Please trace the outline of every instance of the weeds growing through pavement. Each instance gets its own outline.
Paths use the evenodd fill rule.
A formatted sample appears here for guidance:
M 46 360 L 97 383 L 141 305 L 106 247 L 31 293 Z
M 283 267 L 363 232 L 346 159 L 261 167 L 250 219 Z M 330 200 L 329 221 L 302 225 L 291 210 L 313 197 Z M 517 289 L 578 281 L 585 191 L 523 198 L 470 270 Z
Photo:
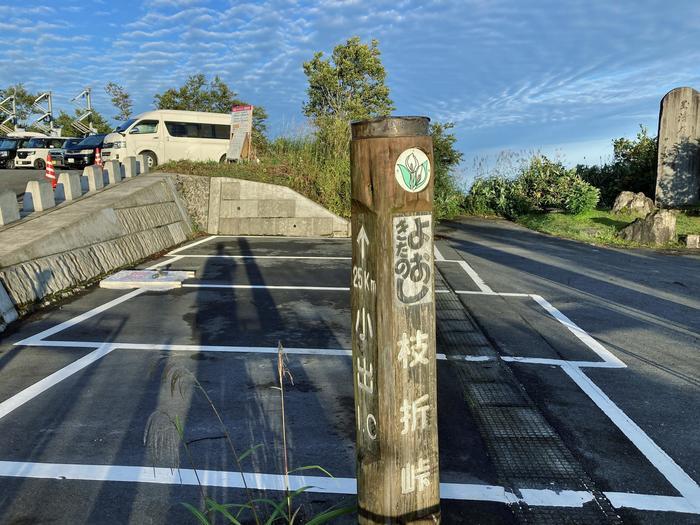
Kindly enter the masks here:
M 289 381 L 293 386 L 293 377 L 287 365 L 288 358 L 280 341 L 277 354 L 277 384 L 274 388 L 279 391 L 284 477 L 284 496 L 279 500 L 268 498 L 254 498 L 242 468 L 243 461 L 263 445 L 256 445 L 239 453 L 219 411 L 206 390 L 193 374 L 186 367 L 170 364 L 166 366 L 163 373 L 163 381 L 169 384 L 171 397 L 177 393 L 184 399 L 186 390 L 191 387 L 205 399 L 223 433 L 229 450 L 241 475 L 245 494 L 245 502 L 220 504 L 208 496 L 199 476 L 190 447 L 191 442 L 185 440 L 185 426 L 179 415 L 172 415 L 160 410 L 154 411 L 148 420 L 144 434 L 144 444 L 150 448 L 153 459 L 167 461 L 173 468 L 180 469 L 180 444 L 184 450 L 187 461 L 195 475 L 204 508 L 200 509 L 189 503 L 182 503 L 201 525 L 212 525 L 217 516 L 221 516 L 227 524 L 240 525 L 251 520 L 257 525 L 271 525 L 277 523 L 295 524 L 300 517 L 301 505 L 295 508 L 294 499 L 309 490 L 312 486 L 304 486 L 292 491 L 289 482 L 289 475 L 298 472 L 316 470 L 332 478 L 330 473 L 319 465 L 305 466 L 293 469 L 289 468 L 288 448 L 285 413 L 285 382 Z M 337 517 L 355 512 L 356 506 L 334 506 L 306 520 L 306 525 L 321 525 Z

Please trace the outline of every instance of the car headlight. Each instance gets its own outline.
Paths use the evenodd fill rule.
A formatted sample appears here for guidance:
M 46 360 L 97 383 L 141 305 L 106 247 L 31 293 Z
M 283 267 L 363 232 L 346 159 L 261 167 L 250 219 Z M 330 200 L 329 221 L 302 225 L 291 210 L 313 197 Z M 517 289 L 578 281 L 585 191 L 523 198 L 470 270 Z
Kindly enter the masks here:
M 8 152 L 6 151 L 0 151 L 0 157 L 4 157 L 8 156 Z
M 79 151 L 80 154 L 92 154 L 93 152 L 93 150 L 91 149 L 84 149 Z

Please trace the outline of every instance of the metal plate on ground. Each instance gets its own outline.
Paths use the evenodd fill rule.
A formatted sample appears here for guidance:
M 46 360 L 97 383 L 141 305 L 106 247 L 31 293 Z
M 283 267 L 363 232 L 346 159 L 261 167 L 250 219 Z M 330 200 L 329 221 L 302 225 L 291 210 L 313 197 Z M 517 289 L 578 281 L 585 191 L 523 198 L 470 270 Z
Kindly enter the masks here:
M 100 288 L 119 289 L 148 288 L 148 289 L 163 290 L 181 287 L 182 281 L 189 279 L 194 277 L 194 272 L 188 271 L 170 271 L 148 270 L 124 270 L 116 273 L 100 282 Z

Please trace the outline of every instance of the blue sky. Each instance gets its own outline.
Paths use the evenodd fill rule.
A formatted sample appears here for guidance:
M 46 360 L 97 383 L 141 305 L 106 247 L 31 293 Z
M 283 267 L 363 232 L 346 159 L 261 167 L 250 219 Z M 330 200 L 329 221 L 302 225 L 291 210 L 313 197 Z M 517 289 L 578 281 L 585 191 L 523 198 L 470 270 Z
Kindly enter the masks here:
M 569 164 L 584 161 L 595 164 L 611 154 L 611 138 L 634 135 L 642 123 L 656 133 L 659 101 L 668 90 L 685 84 L 700 89 L 700 2 L 696 0 L 647 1 L 641 0 L 568 0 L 548 1 L 502 0 L 384 0 L 262 1 L 256 2 L 189 0 L 19 2 L 14 0 L 0 4 L 0 86 L 21 82 L 33 90 L 52 90 L 57 108 L 71 110 L 70 98 L 87 86 L 93 87 L 95 108 L 106 116 L 115 114 L 102 87 L 110 80 L 121 84 L 133 95 L 136 111 L 151 109 L 155 93 L 180 84 L 191 73 L 219 74 L 246 101 L 267 107 L 272 134 L 299 132 L 305 123 L 301 110 L 307 84 L 301 65 L 317 51 L 331 52 L 333 46 L 354 35 L 378 39 L 397 114 L 418 114 L 455 123 L 459 149 L 465 153 L 464 167 L 469 169 L 475 159 L 493 159 L 501 150 L 557 152 Z

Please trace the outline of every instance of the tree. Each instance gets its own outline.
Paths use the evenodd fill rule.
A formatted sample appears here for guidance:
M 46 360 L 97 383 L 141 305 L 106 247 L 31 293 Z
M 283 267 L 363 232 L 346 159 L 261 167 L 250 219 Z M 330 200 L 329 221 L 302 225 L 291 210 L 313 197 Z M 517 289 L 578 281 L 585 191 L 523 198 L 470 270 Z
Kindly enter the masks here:
M 110 82 L 105 85 L 105 91 L 111 98 L 112 105 L 120 112 L 113 117 L 119 121 L 124 121 L 129 119 L 132 113 L 133 104 L 129 93 L 125 91 L 123 87 L 113 82 Z
M 617 195 L 622 191 L 643 192 L 646 196 L 653 198 L 655 194 L 657 167 L 657 139 L 648 135 L 648 129 L 640 125 L 640 129 L 635 139 L 619 138 L 613 140 L 613 162 L 602 166 L 590 166 L 580 165 L 575 169 L 581 177 L 601 190 L 601 204 L 608 206 L 612 205 Z
M 234 105 L 248 105 L 237 98 L 237 94 L 217 75 L 209 82 L 204 74 L 199 73 L 188 77 L 183 85 L 179 88 L 171 88 L 153 97 L 157 109 L 167 109 L 223 113 L 229 113 Z M 263 148 L 267 142 L 266 135 L 266 124 L 267 114 L 263 106 L 255 106 L 253 112 L 253 143 L 259 148 Z
M 448 218 L 456 215 L 460 212 L 464 196 L 460 188 L 454 171 L 462 160 L 463 154 L 455 148 L 456 136 L 450 130 L 454 128 L 454 123 L 449 122 L 443 123 L 435 122 L 430 125 L 430 132 L 433 142 L 434 168 L 434 190 L 435 210 L 437 218 Z
M 5 89 L 0 89 L 0 101 L 1 101 L 10 96 L 15 95 L 16 99 L 16 104 L 17 120 L 16 125 L 19 127 L 25 127 L 30 123 L 29 118 L 32 113 L 32 105 L 38 95 L 30 92 L 26 89 L 22 83 L 17 83 L 19 84 L 9 86 Z M 4 120 L 4 116 L 0 121 Z
M 388 115 L 394 108 L 393 102 L 389 97 L 389 88 L 385 85 L 386 73 L 381 61 L 377 40 L 372 40 L 370 44 L 363 44 L 359 37 L 352 37 L 345 43 L 335 47 L 331 57 L 324 59 L 323 52 L 317 52 L 311 60 L 302 64 L 309 83 L 307 90 L 308 100 L 303 107 L 305 115 L 315 120 L 332 117 L 347 121 L 365 119 L 378 116 Z
M 64 111 L 60 111 L 59 115 L 55 120 L 56 127 L 61 128 L 63 136 L 83 135 L 79 132 L 71 125 L 81 114 L 80 110 L 76 109 L 73 117 Z M 90 120 L 97 133 L 108 133 L 112 130 L 112 126 L 106 121 L 106 119 L 94 110 L 93 111 Z M 87 119 L 83 121 L 87 126 Z

